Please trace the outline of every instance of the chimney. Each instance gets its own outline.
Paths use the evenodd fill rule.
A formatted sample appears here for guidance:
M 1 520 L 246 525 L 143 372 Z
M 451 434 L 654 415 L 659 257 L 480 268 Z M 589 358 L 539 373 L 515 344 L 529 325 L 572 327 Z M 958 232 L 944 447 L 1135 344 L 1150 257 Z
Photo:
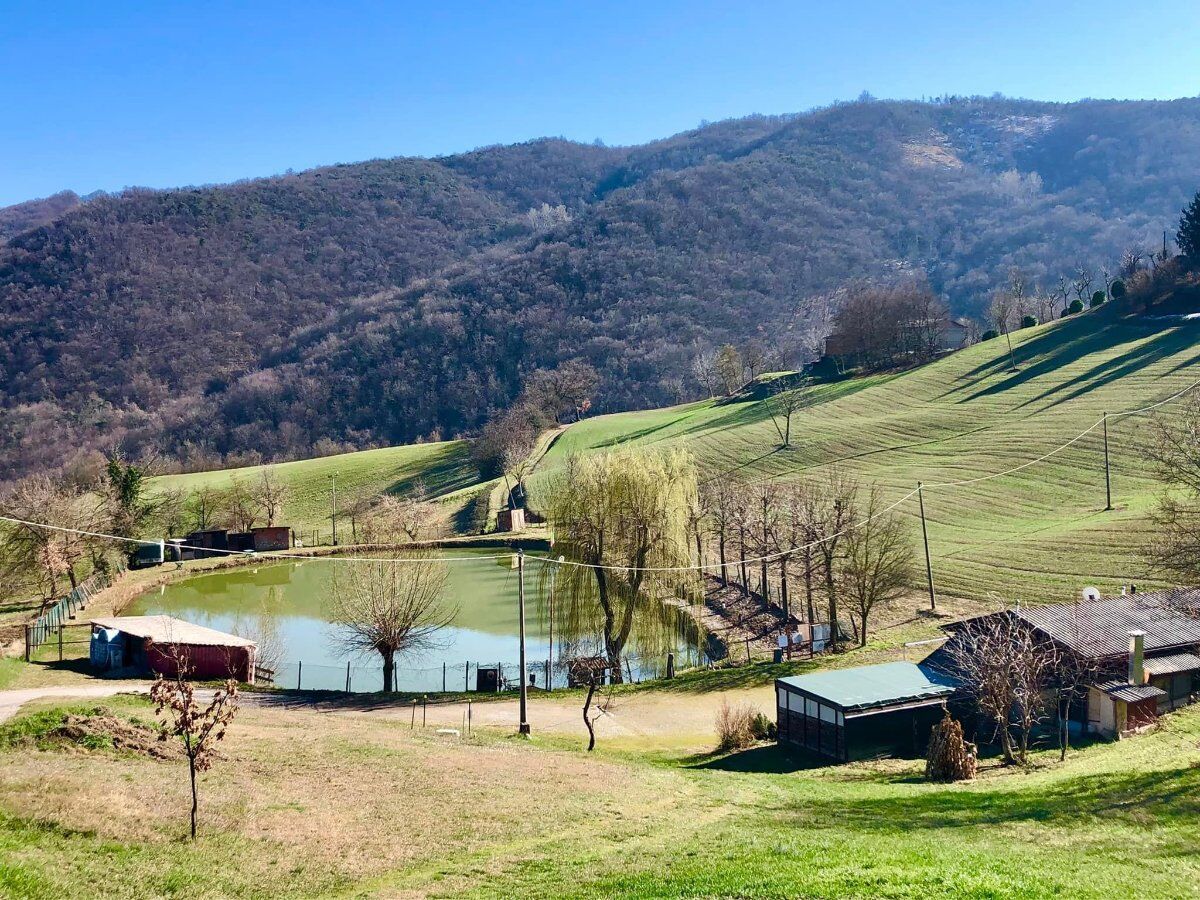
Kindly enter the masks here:
M 1143 662 L 1144 652 L 1144 631 L 1132 630 L 1128 632 L 1130 638 L 1128 668 L 1128 682 L 1134 685 L 1140 685 L 1145 683 L 1145 678 Z

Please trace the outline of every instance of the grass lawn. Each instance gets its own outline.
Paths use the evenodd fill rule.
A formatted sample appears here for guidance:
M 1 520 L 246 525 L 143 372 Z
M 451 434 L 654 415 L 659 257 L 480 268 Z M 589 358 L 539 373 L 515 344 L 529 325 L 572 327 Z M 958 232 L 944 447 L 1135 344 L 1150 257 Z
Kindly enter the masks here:
M 402 494 L 412 490 L 419 480 L 430 497 L 437 497 L 458 492 L 475 484 L 479 478 L 464 440 L 394 447 L 274 464 L 275 474 L 290 487 L 290 493 L 280 521 L 298 530 L 320 529 L 323 539 L 329 540 L 331 529 L 332 475 L 336 473 L 340 508 L 348 506 L 354 498 L 385 493 Z M 235 477 L 248 484 L 260 475 L 263 465 L 237 469 L 164 476 L 151 480 L 151 489 L 156 492 L 177 489 L 187 492 L 203 486 L 226 490 Z M 349 521 L 341 523 L 349 536 Z M 463 494 L 459 499 L 464 504 L 469 495 Z
M 1107 308 L 1013 335 L 1018 371 L 1010 371 L 1005 341 L 986 342 L 909 372 L 827 384 L 818 389 L 813 406 L 799 413 L 793 424 L 793 448 L 782 450 L 763 401 L 705 401 L 667 409 L 596 417 L 570 428 L 549 453 L 533 486 L 534 496 L 569 452 L 598 450 L 623 442 L 690 448 L 707 478 L 733 472 L 752 480 L 818 477 L 834 464 L 865 481 L 874 481 L 896 500 L 923 480 L 935 577 L 940 592 L 979 601 L 993 593 L 1029 601 L 1069 599 L 1089 583 L 1115 593 L 1124 581 L 1149 582 L 1139 547 L 1152 536 L 1146 517 L 1157 490 L 1138 454 L 1146 417 L 1115 419 L 1109 427 L 1115 510 L 1105 511 L 1103 434 L 1100 428 L 1050 460 L 1008 476 L 955 489 L 932 487 L 938 483 L 973 478 L 1025 463 L 1049 451 L 1095 423 L 1103 413 L 1134 409 L 1160 400 L 1200 379 L 1200 323 L 1171 324 L 1119 318 Z M 919 541 L 918 509 L 915 497 L 899 508 Z
M 985 897 L 1116 896 L 1179 897 L 1200 895 L 1200 707 L 1174 713 L 1156 733 L 1076 751 L 1060 766 L 1053 751 L 1041 752 L 1029 773 L 988 766 L 972 785 L 938 786 L 922 782 L 919 763 L 891 761 L 825 768 L 767 745 L 722 758 L 704 752 L 713 739 L 665 744 L 636 736 L 602 740 L 597 754 L 587 756 L 575 736 L 542 732 L 526 743 L 496 729 L 465 740 L 409 727 L 406 719 L 288 709 L 244 709 L 201 787 L 201 839 L 186 842 L 186 769 L 178 760 L 158 761 L 104 749 L 35 750 L 38 729 L 55 720 L 55 707 L 44 705 L 0 728 L 0 895 L 18 897 L 69 897 L 114 896 L 644 896 Z M 151 711 L 141 699 L 114 698 L 103 702 L 118 715 L 146 721 Z M 714 698 L 682 691 L 669 699 L 685 704 Z

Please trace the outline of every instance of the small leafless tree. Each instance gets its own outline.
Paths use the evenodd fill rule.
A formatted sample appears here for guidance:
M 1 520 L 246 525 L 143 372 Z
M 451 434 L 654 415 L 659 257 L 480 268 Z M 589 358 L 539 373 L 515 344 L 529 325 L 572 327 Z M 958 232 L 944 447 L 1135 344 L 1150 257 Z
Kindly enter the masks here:
M 709 398 L 715 396 L 721 384 L 721 375 L 717 366 L 717 355 L 715 351 L 708 349 L 699 349 L 693 358 L 691 370 L 694 378 Z
M 801 379 L 797 382 L 789 385 L 785 379 L 779 379 L 772 387 L 771 394 L 767 397 L 765 404 L 774 426 L 779 436 L 781 449 L 791 448 L 791 438 L 793 418 L 797 412 L 809 405 L 812 400 L 812 391 L 811 382 L 807 379 Z
M 838 621 L 838 592 L 836 584 L 837 570 L 845 551 L 842 542 L 850 525 L 855 521 L 858 486 L 854 480 L 838 470 L 832 470 L 817 496 L 814 511 L 813 528 L 820 555 L 822 572 L 824 576 L 830 629 L 830 646 L 836 653 L 840 648 Z
M 766 370 L 768 363 L 768 357 L 763 347 L 756 342 L 750 341 L 744 345 L 742 352 L 743 375 L 744 381 L 752 381 Z
M 282 514 L 283 507 L 290 495 L 290 488 L 287 483 L 281 480 L 271 465 L 262 470 L 260 476 L 248 490 L 252 499 L 261 510 L 266 519 L 268 527 L 273 527 L 278 519 Z
M 238 682 L 230 678 L 221 688 L 217 689 L 208 705 L 202 708 L 196 700 L 194 686 L 185 679 L 186 659 L 181 657 L 176 660 L 176 675 L 171 678 L 157 677 L 151 688 L 151 698 L 156 708 L 156 715 L 164 719 L 160 724 L 160 741 L 173 736 L 181 738 L 188 761 L 191 793 L 190 826 L 191 839 L 195 839 L 197 828 L 198 794 L 197 774 L 209 770 L 216 755 L 216 745 L 224 736 L 239 707 Z
M 443 598 L 447 574 L 446 564 L 431 553 L 412 553 L 402 562 L 374 561 L 349 564 L 337 570 L 331 589 L 329 621 L 337 627 L 333 641 L 348 653 L 379 653 L 383 663 L 383 691 L 394 691 L 395 658 L 397 654 L 427 649 L 435 646 L 438 633 L 453 622 L 454 614 L 446 609 Z
M 866 499 L 858 505 L 857 513 L 861 524 L 846 533 L 844 558 L 837 577 L 840 593 L 851 603 L 851 616 L 861 647 L 867 643 L 869 618 L 873 611 L 902 597 L 910 587 L 914 563 L 914 550 L 909 535 L 898 517 L 885 510 L 885 499 L 873 485 L 866 493 Z

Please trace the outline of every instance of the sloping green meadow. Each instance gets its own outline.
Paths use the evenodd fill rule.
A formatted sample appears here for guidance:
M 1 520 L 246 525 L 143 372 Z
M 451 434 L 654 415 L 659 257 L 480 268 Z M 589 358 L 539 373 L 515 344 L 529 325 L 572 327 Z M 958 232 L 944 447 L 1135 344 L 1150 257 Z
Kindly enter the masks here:
M 1146 415 L 1112 419 L 1109 432 L 1115 510 L 1105 511 L 1103 428 L 1097 428 L 1052 458 L 1006 476 L 954 488 L 935 485 L 976 478 L 1025 464 L 1071 440 L 1103 416 L 1154 404 L 1200 379 L 1200 322 L 1171 323 L 1123 318 L 1106 309 L 1013 335 L 1017 371 L 1012 371 L 1004 338 L 977 345 L 910 372 L 825 384 L 793 423 L 793 447 L 782 451 L 764 401 L 712 400 L 662 410 L 601 416 L 572 427 L 552 449 L 534 486 L 543 485 L 568 453 L 604 449 L 626 441 L 649 446 L 685 446 L 693 452 L 706 479 L 732 472 L 748 480 L 818 478 L 835 465 L 899 499 L 923 480 L 935 576 L 941 592 L 980 600 L 993 593 L 1029 601 L 1062 600 L 1090 583 L 1111 592 L 1125 582 L 1146 582 L 1148 571 L 1138 548 L 1152 536 L 1146 515 L 1159 487 L 1148 477 L 1138 448 L 1145 442 Z M 919 533 L 918 505 L 915 496 L 897 509 Z

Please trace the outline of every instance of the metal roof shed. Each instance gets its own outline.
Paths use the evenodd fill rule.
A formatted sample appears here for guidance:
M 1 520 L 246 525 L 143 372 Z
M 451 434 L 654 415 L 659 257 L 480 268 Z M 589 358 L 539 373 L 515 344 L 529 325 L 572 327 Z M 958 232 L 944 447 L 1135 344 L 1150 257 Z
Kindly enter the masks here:
M 924 752 L 932 725 L 940 718 L 941 705 L 955 692 L 954 682 L 946 676 L 912 663 L 899 662 L 820 672 L 776 680 L 779 739 L 838 760 L 918 755 Z
M 182 665 L 184 675 L 191 678 L 204 679 L 233 677 L 249 683 L 254 682 L 257 646 L 254 641 L 165 615 L 96 618 L 92 620 L 93 642 L 100 641 L 105 632 L 120 632 L 123 646 L 120 665 L 171 676 L 176 675 Z M 107 665 L 112 666 L 118 663 L 110 657 Z

